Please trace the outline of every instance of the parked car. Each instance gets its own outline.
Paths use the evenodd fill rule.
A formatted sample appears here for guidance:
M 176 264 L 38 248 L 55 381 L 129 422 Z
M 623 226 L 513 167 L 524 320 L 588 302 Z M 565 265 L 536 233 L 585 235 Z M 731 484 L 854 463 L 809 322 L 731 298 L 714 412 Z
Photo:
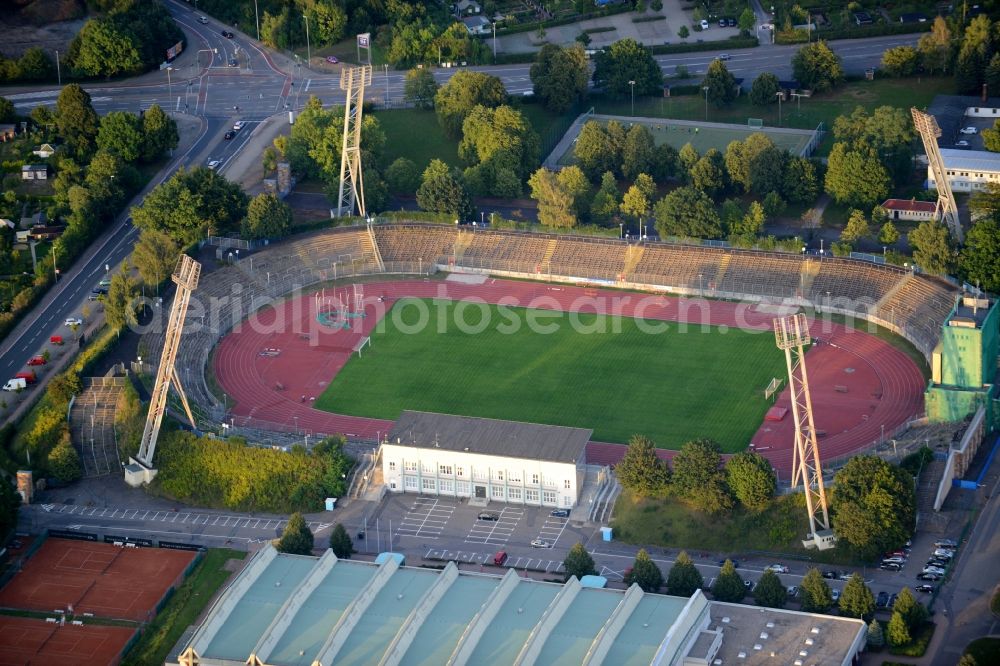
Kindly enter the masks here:
M 935 582 L 943 578 L 943 574 L 924 572 L 920 573 L 922 574 L 918 574 L 916 578 L 919 580 Z
M 945 560 L 933 558 L 927 561 L 926 566 L 932 566 L 941 568 L 945 568 L 951 563 Z
M 737 23 L 736 19 L 732 18 L 728 18 L 727 21 L 727 27 L 736 27 Z
M 41 355 L 37 355 L 30 358 L 27 363 L 28 366 L 39 366 L 44 365 L 48 362 L 45 357 Z
M 8 380 L 3 387 L 3 391 L 14 392 L 26 389 L 27 387 L 27 382 L 23 379 L 13 378 Z
M 326 57 L 326 62 L 330 63 L 331 64 L 337 64 L 339 61 L 337 57 L 331 55 Z
M 567 509 L 555 509 L 550 512 L 550 516 L 553 517 L 568 518 L 571 512 Z
M 531 547 L 536 548 L 550 548 L 551 546 L 550 542 L 542 539 L 535 539 L 530 542 Z
M 51 345 L 61 346 L 64 344 L 64 340 L 62 336 L 55 335 L 50 337 L 49 341 Z
M 37 380 L 37 375 L 34 370 L 29 370 L 16 373 L 14 378 L 24 380 L 28 385 L 35 383 Z
M 892 563 L 901 564 L 901 565 L 905 563 L 905 558 L 896 556 L 891 557 L 883 558 L 882 562 L 883 564 Z
M 932 554 L 932 556 L 945 558 L 950 560 L 954 556 L 955 551 L 950 549 L 940 548 L 935 550 Z
M 822 572 L 823 578 L 828 579 L 837 579 L 838 575 L 836 571 L 830 570 Z
M 732 559 L 731 561 L 734 567 L 735 568 L 739 568 L 740 564 L 738 560 Z M 726 559 L 723 559 L 718 561 L 718 566 L 721 567 L 725 564 Z
M 975 135 L 978 131 L 976 127 L 970 126 L 962 128 L 958 131 L 964 135 Z
M 927 594 L 933 593 L 934 589 L 935 589 L 933 585 L 927 584 L 923 584 L 915 587 L 915 591 Z
M 884 562 L 880 565 L 880 569 L 884 570 L 889 571 L 897 572 L 902 570 L 902 565 L 898 563 L 892 562 Z
M 495 521 L 499 520 L 499 514 L 494 512 L 482 512 L 478 514 L 478 520 L 489 521 Z
M 788 586 L 787 590 L 787 594 L 788 598 L 795 598 L 797 595 L 799 590 L 798 586 Z
M 892 595 L 891 593 L 887 606 L 887 608 L 893 608 L 896 601 L 898 597 L 898 594 L 894 593 Z
M 718 56 L 719 60 L 723 61 L 727 61 L 731 60 L 731 55 L 727 53 L 723 53 Z
M 888 606 L 889 596 L 887 592 L 883 591 L 878 593 L 876 601 L 876 608 L 885 608 Z
M 957 542 L 951 539 L 942 539 L 934 542 L 934 546 L 937 548 L 957 548 Z
M 69 317 L 64 320 L 64 325 L 70 327 L 77 326 L 81 326 L 83 322 L 81 318 L 75 317 Z
M 838 588 L 833 588 L 831 591 L 831 597 L 834 603 L 839 602 L 841 592 Z
M 779 564 L 772 564 L 765 569 L 776 573 L 788 573 L 789 570 L 787 566 Z
M 932 574 L 942 576 L 946 573 L 945 569 L 938 567 L 930 566 L 926 566 L 922 571 L 922 573 L 927 574 Z
M 848 581 L 852 578 L 853 574 L 853 572 L 845 571 L 840 574 L 838 578 L 842 581 Z
M 701 20 L 699 25 L 700 25 L 701 30 L 707 30 L 711 27 L 708 21 L 703 19 L 704 20 Z
M 92 289 L 90 293 L 97 295 L 107 295 L 109 292 L 109 288 L 100 286 Z
M 508 554 L 504 551 L 499 551 L 494 555 L 493 562 L 495 566 L 502 566 L 506 562 L 508 558 Z
M 726 27 L 726 19 L 724 18 L 720 18 L 718 24 L 719 22 L 719 27 Z
M 957 147 L 969 147 L 970 145 L 968 141 L 964 140 L 960 140 L 955 143 L 956 148 Z

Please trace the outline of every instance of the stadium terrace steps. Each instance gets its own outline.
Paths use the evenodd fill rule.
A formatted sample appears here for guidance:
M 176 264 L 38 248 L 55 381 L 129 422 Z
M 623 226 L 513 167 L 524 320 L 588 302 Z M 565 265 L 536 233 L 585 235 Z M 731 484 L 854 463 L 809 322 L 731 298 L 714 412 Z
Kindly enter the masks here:
M 810 293 L 812 289 L 813 283 L 821 268 L 821 263 L 808 257 L 802 264 L 800 274 L 800 287 L 802 295 Z
M 643 245 L 629 245 L 626 252 L 625 265 L 623 271 L 623 278 L 630 281 L 631 277 L 642 258 L 645 249 Z
M 84 388 L 74 401 L 69 420 L 71 441 L 79 452 L 85 478 L 103 476 L 120 469 L 115 429 L 115 414 L 119 397 L 124 389 L 124 382 L 107 381 L 103 378 L 83 378 Z
M 471 232 L 459 230 L 456 237 L 452 255 L 456 261 L 460 260 L 464 255 L 466 249 L 470 246 L 474 239 L 475 235 Z
M 733 255 L 729 254 L 723 254 L 719 262 L 718 269 L 714 278 L 714 282 L 717 284 L 722 284 L 728 268 L 732 260 Z
M 910 282 L 914 278 L 912 274 L 907 274 L 890 289 L 879 301 L 876 307 L 877 311 L 882 312 L 887 309 L 887 304 L 891 303 L 901 289 Z
M 551 272 L 551 262 L 553 254 L 555 253 L 558 241 L 557 239 L 550 239 L 544 255 L 540 263 L 541 263 L 540 272 L 547 273 Z

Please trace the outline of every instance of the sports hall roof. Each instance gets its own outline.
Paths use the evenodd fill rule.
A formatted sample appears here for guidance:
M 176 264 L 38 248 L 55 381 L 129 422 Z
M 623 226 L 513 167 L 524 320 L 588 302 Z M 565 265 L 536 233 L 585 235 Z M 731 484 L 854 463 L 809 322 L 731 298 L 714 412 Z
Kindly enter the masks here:
M 404 411 L 390 433 L 388 443 L 417 448 L 436 448 L 477 454 L 502 456 L 569 463 L 575 463 L 582 458 L 593 431 L 586 429 L 415 411 Z
M 1000 153 L 985 151 L 977 151 L 943 148 L 940 151 L 946 169 L 979 172 L 995 172 L 1000 171 Z
M 745 648 L 751 655 L 740 663 L 763 663 L 763 654 L 752 647 L 761 641 L 757 625 L 772 624 L 769 648 L 779 647 L 787 663 L 811 637 L 810 650 L 818 663 L 849 663 L 853 644 L 864 638 L 864 623 L 854 620 L 725 604 L 723 609 L 697 592 L 690 599 L 643 593 L 636 585 L 627 590 L 582 588 L 575 578 L 565 585 L 522 578 L 510 568 L 504 576 L 459 571 L 452 562 L 442 571 L 401 566 L 396 558 L 386 558 L 382 564 L 337 559 L 329 549 L 321 558 L 280 554 L 269 544 L 256 553 L 209 610 L 174 664 L 207 666 L 313 666 L 379 664 L 613 664 L 617 666 L 680 662 L 684 655 L 705 656 L 726 653 L 725 663 L 736 663 L 736 653 Z

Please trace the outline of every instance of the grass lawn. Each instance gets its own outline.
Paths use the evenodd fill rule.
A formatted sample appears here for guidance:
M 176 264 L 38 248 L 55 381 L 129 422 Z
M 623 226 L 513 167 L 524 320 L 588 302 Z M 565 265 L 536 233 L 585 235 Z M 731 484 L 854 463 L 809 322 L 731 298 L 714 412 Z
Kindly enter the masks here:
M 616 503 L 611 524 L 616 539 L 632 544 L 650 544 L 663 547 L 710 551 L 740 557 L 770 553 L 812 560 L 818 565 L 822 563 L 852 565 L 857 563 L 848 553 L 837 548 L 822 552 L 804 549 L 800 540 L 808 531 L 804 496 L 800 493 L 782 496 L 775 499 L 768 509 L 758 514 L 749 513 L 738 507 L 727 517 L 710 516 L 691 510 L 677 498 L 655 499 L 637 499 L 625 490 Z
M 743 450 L 760 424 L 768 407 L 761 393 L 771 378 L 782 374 L 782 359 L 770 335 L 694 327 L 683 333 L 672 323 L 666 332 L 645 333 L 635 319 L 585 314 L 580 315 L 495 306 L 460 307 L 451 301 L 406 299 L 399 301 L 372 334 L 371 350 L 350 360 L 315 403 L 318 409 L 360 416 L 395 419 L 406 409 L 590 428 L 598 441 L 626 442 L 633 433 L 646 434 L 662 448 L 679 448 L 684 442 L 701 436 L 716 439 L 727 453 Z M 485 311 L 490 319 L 475 333 Z M 466 323 L 463 332 L 455 322 L 463 317 Z M 543 326 L 556 329 L 546 335 Z M 429 318 L 419 325 L 421 313 Z
M 242 560 L 247 556 L 246 552 L 228 549 L 210 549 L 181 586 L 176 591 L 163 609 L 146 628 L 139 640 L 121 662 L 125 666 L 164 663 L 169 651 L 188 627 L 193 624 L 217 591 L 233 574 L 224 568 L 226 561 L 230 559 Z
M 976 663 L 981 666 L 988 664 L 996 664 L 1000 663 L 1000 638 L 992 637 L 984 637 L 972 641 L 967 647 L 965 652 L 972 655 L 976 659 Z

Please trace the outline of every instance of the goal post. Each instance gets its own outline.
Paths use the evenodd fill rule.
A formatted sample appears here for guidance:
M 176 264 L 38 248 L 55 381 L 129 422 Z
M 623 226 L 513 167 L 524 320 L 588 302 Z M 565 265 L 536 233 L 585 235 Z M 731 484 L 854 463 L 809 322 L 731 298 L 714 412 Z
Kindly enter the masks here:
M 765 400 L 771 400 L 777 393 L 781 388 L 782 384 L 782 380 L 778 378 L 773 378 L 769 383 L 764 392 Z
M 366 346 L 370 349 L 371 344 L 371 340 L 370 336 L 366 336 L 366 337 L 362 339 L 356 344 L 354 350 L 357 352 L 359 359 L 362 355 L 362 351 Z
M 764 124 L 763 119 L 759 118 L 749 118 L 748 116 L 747 123 L 748 127 L 754 128 L 758 129 L 763 128 Z

